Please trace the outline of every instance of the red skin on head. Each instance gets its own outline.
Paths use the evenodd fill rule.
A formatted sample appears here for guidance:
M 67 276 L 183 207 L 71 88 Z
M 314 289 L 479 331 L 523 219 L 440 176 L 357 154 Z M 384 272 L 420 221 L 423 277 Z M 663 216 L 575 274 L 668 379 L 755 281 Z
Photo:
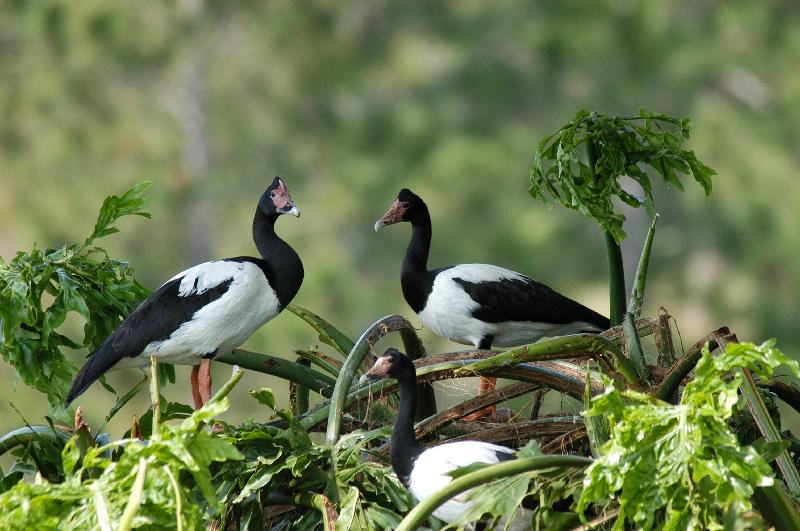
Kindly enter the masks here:
M 272 192 L 271 197 L 272 201 L 277 210 L 284 209 L 292 203 L 290 195 L 288 190 L 281 179 L 277 188 Z
M 366 373 L 369 376 L 377 377 L 380 376 L 386 376 L 391 367 L 391 359 L 385 356 L 377 359 L 375 363 L 371 369 Z
M 408 203 L 402 202 L 398 199 L 396 199 L 384 216 L 381 218 L 381 222 L 385 225 L 393 224 L 402 221 L 402 218 L 406 211 L 408 207 Z

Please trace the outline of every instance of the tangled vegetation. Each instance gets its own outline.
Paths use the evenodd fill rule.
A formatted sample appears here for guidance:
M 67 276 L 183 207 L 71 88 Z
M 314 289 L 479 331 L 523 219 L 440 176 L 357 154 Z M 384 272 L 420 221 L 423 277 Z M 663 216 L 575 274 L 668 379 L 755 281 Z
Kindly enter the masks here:
M 262 417 L 234 427 L 217 418 L 228 406 L 227 395 L 242 375 L 240 371 L 200 410 L 164 401 L 158 390 L 170 381 L 170 368 L 153 366 L 150 409 L 122 439 L 111 441 L 106 433 L 95 434 L 77 411 L 74 426 L 28 425 L 0 438 L 0 454 L 11 452 L 17 461 L 0 479 L 0 527 L 26 530 L 33 522 L 41 529 L 387 529 L 444 528 L 431 514 L 446 498 L 468 490 L 474 505 L 452 528 L 462 528 L 478 518 L 499 529 L 525 504 L 534 529 L 612 528 L 723 529 L 800 528 L 798 513 L 800 442 L 783 427 L 774 404 L 777 398 L 800 411 L 800 389 L 775 377 L 779 365 L 800 378 L 796 363 L 776 349 L 773 342 L 741 344 L 727 328 L 718 329 L 682 352 L 673 336 L 672 319 L 666 312 L 654 318 L 640 317 L 655 223 L 650 228 L 630 296 L 626 296 L 618 253 L 623 218 L 613 211 L 612 194 L 655 211 L 644 164 L 678 186 L 677 173 L 691 173 L 709 194 L 713 172 L 680 145 L 688 134 L 688 121 L 642 112 L 632 119 L 585 113 L 540 144 L 532 172 L 532 194 L 541 198 L 545 191 L 596 219 L 607 235 L 614 328 L 602 334 L 558 337 L 501 352 L 469 351 L 428 355 L 410 322 L 398 315 L 380 318 L 355 342 L 322 317 L 292 304 L 287 309 L 310 325 L 328 349 L 303 351 L 296 362 L 239 350 L 217 360 L 277 376 L 291 383 L 291 406 L 278 407 L 271 389 L 257 389 L 249 394 L 264 407 Z M 43 392 L 56 408 L 75 370 L 59 348 L 94 348 L 147 293 L 126 263 L 109 257 L 94 241 L 116 231 L 112 224 L 123 215 L 143 215 L 145 182 L 105 201 L 93 233 L 84 243 L 18 254 L 10 263 L 0 262 L 1 353 L 25 383 Z M 521 447 L 515 461 L 460 469 L 440 495 L 417 505 L 387 466 L 387 444 L 394 417 L 396 384 L 391 381 L 355 383 L 368 365 L 373 348 L 384 336 L 397 333 L 416 364 L 420 385 L 473 375 L 492 375 L 511 381 L 507 385 L 419 419 L 415 434 L 425 445 L 464 437 Z M 513 412 L 508 423 L 463 422 L 468 413 L 524 395 L 533 395 L 531 408 Z M 557 410 L 542 415 L 541 404 L 547 393 L 560 393 L 583 403 L 583 416 Z M 68 312 L 76 312 L 87 322 L 80 342 L 58 332 Z M 634 177 L 644 187 L 645 199 L 638 201 L 618 183 L 622 174 Z M 114 416 L 141 387 L 143 382 L 121 396 L 107 418 Z M 589 164 L 583 163 L 577 148 L 589 142 Z M 322 398 L 309 408 L 311 392 Z

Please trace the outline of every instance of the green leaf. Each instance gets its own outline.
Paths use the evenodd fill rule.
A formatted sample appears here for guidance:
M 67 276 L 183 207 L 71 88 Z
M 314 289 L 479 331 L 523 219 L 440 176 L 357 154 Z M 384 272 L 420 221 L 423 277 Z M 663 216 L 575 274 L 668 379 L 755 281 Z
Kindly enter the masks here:
M 252 390 L 248 393 L 260 403 L 268 407 L 273 410 L 275 410 L 275 405 L 276 403 L 274 395 L 270 388 L 263 388 L 259 390 Z
M 618 499 L 620 512 L 616 528 L 631 524 L 643 528 L 684 529 L 687 525 L 705 529 L 722 528 L 726 515 L 742 513 L 751 509 L 752 497 L 756 488 L 773 484 L 773 474 L 767 460 L 751 447 L 741 446 L 727 421 L 743 404 L 738 395 L 742 379 L 738 369 L 747 368 L 767 379 L 782 363 L 797 373 L 797 364 L 773 347 L 774 342 L 767 342 L 758 347 L 749 343 L 729 344 L 725 354 L 714 357 L 706 347 L 695 369 L 695 377 L 685 388 L 679 404 L 672 405 L 645 394 L 632 391 L 621 392 L 608 380 L 605 393 L 594 397 L 585 416 L 608 418 L 610 438 L 600 449 L 600 454 L 587 471 L 578 507 L 583 512 L 589 504 Z M 663 508 L 663 522 L 658 511 Z
M 136 215 L 149 218 L 150 214 L 142 210 L 146 205 L 147 199 L 141 196 L 151 185 L 151 181 L 143 181 L 136 184 L 127 191 L 121 197 L 114 195 L 107 197 L 104 201 L 97 219 L 93 233 L 84 241 L 84 247 L 89 246 L 94 240 L 119 231 L 112 224 L 120 218 L 126 215 Z
M 649 173 L 659 174 L 666 183 L 684 190 L 678 174 L 690 174 L 701 185 L 706 195 L 711 193 L 714 170 L 698 160 L 693 152 L 682 148 L 683 143 L 688 139 L 690 126 L 688 119 L 681 119 L 640 109 L 638 115 L 626 117 L 581 111 L 568 123 L 538 144 L 530 172 L 531 184 L 529 192 L 532 197 L 545 201 L 552 199 L 593 219 L 619 243 L 626 237 L 623 227 L 625 216 L 615 212 L 614 196 L 635 209 L 643 205 L 652 217 L 655 212 Z M 583 143 L 590 143 L 598 148 L 592 168 L 580 161 L 579 150 Z M 620 178 L 626 175 L 639 184 L 643 191 L 643 197 L 637 197 L 623 189 Z

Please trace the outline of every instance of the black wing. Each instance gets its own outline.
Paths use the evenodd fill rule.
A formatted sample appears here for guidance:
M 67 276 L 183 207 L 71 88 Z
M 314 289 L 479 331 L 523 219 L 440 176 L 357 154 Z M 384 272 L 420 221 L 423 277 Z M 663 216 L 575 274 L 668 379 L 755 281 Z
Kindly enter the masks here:
M 169 338 L 182 324 L 190 320 L 199 309 L 219 298 L 227 292 L 233 279 L 229 279 L 199 294 L 195 292 L 187 296 L 180 296 L 178 292 L 182 276 L 167 282 L 154 292 L 122 322 L 118 328 L 90 355 L 88 361 L 78 373 L 66 398 L 65 408 L 95 381 L 122 358 L 139 356 L 149 343 Z
M 453 278 L 479 306 L 472 312 L 474 317 L 486 322 L 525 321 L 558 324 L 565 324 L 578 321 L 588 322 L 597 326 L 603 331 L 611 326 L 607 318 L 575 301 L 560 294 L 547 286 L 529 278 L 520 276 L 485 282 L 470 282 L 457 277 Z

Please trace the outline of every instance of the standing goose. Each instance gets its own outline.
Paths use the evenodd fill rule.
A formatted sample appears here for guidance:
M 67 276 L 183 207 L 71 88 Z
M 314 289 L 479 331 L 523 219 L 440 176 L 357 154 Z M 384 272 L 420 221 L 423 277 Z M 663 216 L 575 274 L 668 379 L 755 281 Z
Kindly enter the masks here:
M 302 263 L 296 252 L 274 232 L 274 224 L 281 214 L 301 215 L 283 181 L 277 176 L 260 198 L 253 222 L 253 239 L 262 258 L 244 256 L 201 263 L 174 276 L 150 295 L 90 356 L 88 361 L 78 373 L 66 398 L 66 407 L 105 372 L 113 369 L 147 366 L 151 354 L 155 354 L 160 362 L 193 365 L 191 380 L 194 404 L 197 409 L 211 398 L 210 362 L 215 355 L 230 353 L 262 325 L 276 316 L 293 298 L 299 289 L 304 275 Z
M 394 377 L 399 383 L 400 402 L 390 441 L 390 462 L 398 478 L 417 500 L 422 501 L 443 487 L 453 479 L 449 473 L 456 469 L 476 463 L 494 464 L 516 458 L 513 449 L 481 441 L 461 441 L 446 443 L 425 449 L 417 442 L 414 432 L 414 414 L 418 397 L 417 383 L 415 367 L 409 358 L 397 350 L 390 348 L 381 355 L 370 370 L 362 376 L 362 380 Z M 453 522 L 472 505 L 467 501 L 468 491 L 446 502 L 433 512 L 434 516 L 448 523 Z
M 424 201 L 408 189 L 402 189 L 386 214 L 374 224 L 376 232 L 384 226 L 400 222 L 411 222 L 412 236 L 403 261 L 401 271 L 401 286 L 405 300 L 422 321 L 436 334 L 455 342 L 474 346 L 479 349 L 490 350 L 492 346 L 511 347 L 534 342 L 542 338 L 578 333 L 603 331 L 610 327 L 609 319 L 538 282 L 519 273 L 493 265 L 481 264 L 463 264 L 431 270 L 427 268 L 432 232 L 430 214 Z M 480 392 L 484 393 L 494 388 L 497 379 L 481 377 Z M 494 408 L 488 408 L 471 415 L 471 420 L 494 412 Z

